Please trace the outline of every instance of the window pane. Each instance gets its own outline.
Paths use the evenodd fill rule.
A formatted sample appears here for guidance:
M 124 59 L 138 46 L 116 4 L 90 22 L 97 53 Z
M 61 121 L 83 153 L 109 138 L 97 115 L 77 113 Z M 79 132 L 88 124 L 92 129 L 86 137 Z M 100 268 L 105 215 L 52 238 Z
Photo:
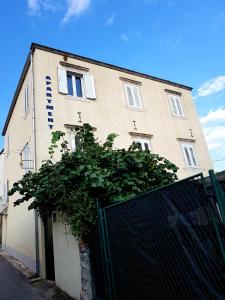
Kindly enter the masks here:
M 79 136 L 76 135 L 75 138 L 75 147 L 76 147 L 80 144 L 81 140 L 80 140 Z
M 71 74 L 67 74 L 67 79 L 68 91 L 68 95 L 73 96 L 73 90 L 72 79 L 72 75 Z
M 82 97 L 82 88 L 81 77 L 76 76 L 75 78 L 76 86 L 76 91 L 77 95 L 75 96 L 79 97 Z
M 139 150 L 142 150 L 142 146 L 141 142 L 135 141 L 135 144 Z
M 144 144 L 144 148 L 145 150 L 149 150 L 149 146 L 148 143 L 145 142 Z
M 172 96 L 170 96 L 170 100 L 172 107 L 172 111 L 174 115 L 177 115 L 177 113 L 178 115 L 177 110 L 174 97 Z
M 179 115 L 183 115 L 182 108 L 181 107 L 180 98 L 178 97 L 176 97 L 176 103 L 178 114 Z
M 197 163 L 194 152 L 192 147 L 189 148 L 191 155 L 191 157 L 193 162 L 193 166 L 197 166 Z
M 24 148 L 22 153 L 22 157 L 23 169 L 25 169 L 25 172 L 28 172 L 30 168 L 30 151 L 28 143 Z
M 188 166 L 192 166 L 191 160 L 190 157 L 189 152 L 187 147 L 184 147 L 185 154 L 188 164 Z
M 134 102 L 132 94 L 131 87 L 128 86 L 126 87 L 127 91 L 128 98 L 129 104 L 130 106 L 134 106 Z
M 133 90 L 135 102 L 135 106 L 140 107 L 141 107 L 139 95 L 137 87 L 133 87 Z

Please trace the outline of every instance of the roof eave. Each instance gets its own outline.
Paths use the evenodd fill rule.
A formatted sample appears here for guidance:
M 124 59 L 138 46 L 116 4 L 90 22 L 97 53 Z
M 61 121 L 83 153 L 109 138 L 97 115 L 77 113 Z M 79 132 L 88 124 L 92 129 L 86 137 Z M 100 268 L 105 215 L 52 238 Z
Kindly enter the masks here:
M 61 55 L 70 57 L 79 60 L 98 65 L 123 72 L 133 75 L 138 76 L 156 81 L 166 84 L 170 85 L 190 91 L 194 88 L 188 86 L 167 80 L 139 72 L 121 67 L 107 63 L 96 60 L 71 53 L 35 43 L 32 43 L 30 47 L 30 52 L 32 53 L 37 49 Z M 30 65 L 30 53 L 27 57 L 26 61 L 21 74 L 17 87 L 15 92 L 13 98 L 7 117 L 3 128 L 2 135 L 4 136 L 8 127 L 9 122 L 11 117 L 21 88 L 27 72 Z
M 36 48 L 37 49 L 53 53 L 64 56 L 66 56 L 79 60 L 98 65 L 112 69 L 131 74 L 137 76 L 143 77 L 149 79 L 167 84 L 191 91 L 192 91 L 193 88 L 186 85 L 181 84 L 171 81 L 153 76 L 147 74 L 132 70 L 100 61 L 86 57 L 85 57 L 68 52 L 60 50 L 46 46 L 35 43 L 32 43 L 30 48 L 32 52 L 34 52 Z

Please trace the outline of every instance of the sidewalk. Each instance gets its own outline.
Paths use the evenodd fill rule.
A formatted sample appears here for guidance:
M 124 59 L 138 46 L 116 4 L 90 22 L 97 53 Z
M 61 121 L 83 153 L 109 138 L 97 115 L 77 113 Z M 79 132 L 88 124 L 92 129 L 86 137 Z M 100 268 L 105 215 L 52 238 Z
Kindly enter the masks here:
M 0 300 L 44 300 L 48 299 L 61 300 L 67 300 L 72 299 L 56 288 L 53 282 L 46 281 L 39 278 L 35 279 L 28 279 L 29 275 L 31 272 L 23 266 L 20 267 L 21 264 L 13 258 L 9 258 L 2 253 L 0 253 Z M 16 268 L 13 266 L 15 264 Z

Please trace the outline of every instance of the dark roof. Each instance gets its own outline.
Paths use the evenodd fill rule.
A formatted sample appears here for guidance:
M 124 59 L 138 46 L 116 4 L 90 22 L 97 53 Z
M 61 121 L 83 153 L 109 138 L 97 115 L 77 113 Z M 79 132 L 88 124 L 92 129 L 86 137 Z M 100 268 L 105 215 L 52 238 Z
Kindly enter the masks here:
M 145 78 L 160 82 L 191 91 L 192 89 L 191 87 L 174 82 L 146 74 L 132 70 L 121 67 L 107 63 L 96 60 L 71 53 L 46 46 L 34 43 L 32 43 L 30 49 L 31 53 L 34 53 L 35 49 L 38 49 L 49 52 L 64 56 L 67 56 L 72 58 L 90 63 L 112 69 L 127 73 L 133 75 L 139 76 Z M 26 75 L 26 73 L 30 64 L 30 56 L 29 54 L 26 61 L 18 84 L 11 104 L 2 133 L 2 135 L 5 135 L 6 130 L 10 120 L 18 95 Z
M 4 148 L 0 151 L 0 155 L 4 152 Z

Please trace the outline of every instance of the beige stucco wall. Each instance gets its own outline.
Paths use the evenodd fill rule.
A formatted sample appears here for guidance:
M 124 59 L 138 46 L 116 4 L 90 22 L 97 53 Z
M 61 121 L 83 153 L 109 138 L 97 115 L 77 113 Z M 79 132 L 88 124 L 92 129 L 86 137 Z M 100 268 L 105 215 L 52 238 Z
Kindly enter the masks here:
M 104 140 L 108 133 L 114 132 L 119 134 L 115 146 L 118 147 L 127 147 L 132 143 L 132 138 L 128 132 L 134 132 L 133 121 L 136 120 L 137 132 L 154 135 L 151 140 L 152 151 L 165 157 L 175 163 L 179 168 L 178 177 L 183 178 L 201 172 L 207 174 L 207 170 L 213 167 L 212 166 L 208 151 L 193 102 L 190 91 L 159 82 L 89 63 L 68 58 L 67 63 L 89 68 L 89 73 L 94 76 L 97 100 L 89 100 L 83 101 L 78 98 L 75 99 L 59 93 L 58 88 L 57 67 L 61 66 L 58 62 L 63 61 L 63 56 L 35 49 L 35 71 L 36 75 L 35 82 L 37 101 L 37 133 L 38 155 L 37 154 L 38 165 L 40 165 L 42 160 L 46 158 L 47 154 L 47 146 L 50 140 L 50 131 L 47 124 L 46 97 L 45 92 L 46 88 L 45 83 L 45 75 L 51 76 L 52 81 L 54 113 L 54 130 L 66 130 L 64 124 L 80 125 L 77 112 L 81 112 L 83 122 L 88 122 L 93 126 L 97 128 L 96 134 L 100 139 Z M 118 78 L 123 77 L 141 82 L 139 88 L 143 104 L 143 109 L 135 109 L 128 107 L 124 89 L 124 82 Z M 194 146 L 198 162 L 199 168 L 188 168 L 185 163 L 178 138 L 189 139 L 195 140 Z M 182 93 L 181 100 L 185 115 L 184 117 L 174 117 L 172 115 L 167 94 L 164 89 L 168 89 Z M 193 137 L 191 137 L 190 129 L 192 129 Z
M 3 153 L 1 154 L 0 155 L 0 197 L 3 197 L 3 188 L 4 178 L 3 174 L 4 168 L 4 153 Z
M 68 230 L 63 223 L 59 222 L 55 222 L 57 223 L 53 223 L 53 235 L 54 249 L 55 271 L 55 275 L 56 285 L 60 287 L 61 289 L 65 291 L 72 297 L 76 299 L 80 299 L 81 283 L 81 276 L 80 261 L 78 244 L 74 237 L 69 234 Z
M 21 157 L 20 154 L 24 146 L 28 143 L 33 154 L 32 120 L 32 115 L 31 111 L 32 109 L 31 86 L 31 71 L 29 67 L 27 75 L 20 92 L 9 124 L 5 136 L 5 150 L 4 179 L 5 183 L 8 179 L 10 189 L 14 183 L 21 178 L 25 172 L 20 165 L 21 161 Z M 6 251 L 10 254 L 15 256 L 28 266 L 35 270 L 35 234 L 34 215 L 34 211 L 28 211 L 28 202 L 14 208 L 13 203 L 17 198 L 18 194 L 9 198 L 8 215 L 6 218 L 7 233 L 6 230 L 3 238 L 6 242 Z M 29 91 L 30 108 L 26 115 L 24 112 L 24 98 L 25 88 L 28 83 Z M 6 144 L 9 137 L 9 148 Z

